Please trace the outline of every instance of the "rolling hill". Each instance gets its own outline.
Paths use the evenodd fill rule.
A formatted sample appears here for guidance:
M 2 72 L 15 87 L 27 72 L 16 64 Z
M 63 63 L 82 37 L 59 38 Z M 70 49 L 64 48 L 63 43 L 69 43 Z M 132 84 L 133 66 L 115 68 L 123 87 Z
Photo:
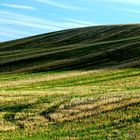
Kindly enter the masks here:
M 132 24 L 130 25 L 112 25 L 89 27 L 66 30 L 39 35 L 12 41 L 0 43 L 0 139 L 3 140 L 140 140 L 140 24 Z
M 140 62 L 140 48 L 139 50 L 140 42 L 140 24 L 134 25 L 122 25 L 102 26 L 73 29 L 56 32 L 40 35 L 18 40 L 2 43 L 0 43 L 0 72 L 15 72 L 32 71 L 36 72 L 39 71 L 60 70 L 65 69 L 63 70 L 78 69 L 91 69 L 117 67 L 115 68 L 132 67 L 139 66 Z

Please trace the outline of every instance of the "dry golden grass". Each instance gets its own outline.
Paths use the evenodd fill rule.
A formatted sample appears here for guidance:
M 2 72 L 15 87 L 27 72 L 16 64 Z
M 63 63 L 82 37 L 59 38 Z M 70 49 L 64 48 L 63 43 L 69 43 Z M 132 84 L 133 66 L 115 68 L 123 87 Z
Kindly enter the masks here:
M 117 139 L 128 139 L 128 134 L 127 130 L 131 130 L 131 127 L 135 134 L 135 139 L 139 138 L 139 133 L 140 127 L 139 123 L 140 85 L 139 87 L 140 79 L 140 73 L 139 69 L 123 69 L 121 70 L 113 70 L 91 71 L 85 71 L 87 72 L 80 71 L 56 73 L 44 74 L 46 73 L 38 74 L 23 74 L 22 76 L 18 74 L 9 74 L 9 80 L 6 75 L 4 80 L 4 75 L 0 75 L 0 130 L 2 139 L 5 140 L 11 137 L 11 139 L 20 139 L 22 134 L 26 140 L 29 136 L 32 139 L 94 139 L 106 139 L 104 137 L 113 138 L 115 134 Z M 14 77 L 17 78 L 14 84 Z

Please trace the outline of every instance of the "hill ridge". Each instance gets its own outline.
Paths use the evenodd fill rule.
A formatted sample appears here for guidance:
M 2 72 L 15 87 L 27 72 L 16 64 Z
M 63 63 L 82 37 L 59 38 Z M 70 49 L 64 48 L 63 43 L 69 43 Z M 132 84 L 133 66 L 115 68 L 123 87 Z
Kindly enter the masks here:
M 132 24 L 128 25 L 115 25 L 88 27 L 59 31 L 46 34 L 39 35 L 27 38 L 6 42 L 0 44 L 0 72 L 22 72 L 29 71 L 36 72 L 40 71 L 57 70 L 61 70 L 66 69 L 64 70 L 75 69 L 89 69 L 112 68 L 116 68 L 124 63 L 124 66 L 129 67 L 139 67 L 140 55 L 140 24 Z

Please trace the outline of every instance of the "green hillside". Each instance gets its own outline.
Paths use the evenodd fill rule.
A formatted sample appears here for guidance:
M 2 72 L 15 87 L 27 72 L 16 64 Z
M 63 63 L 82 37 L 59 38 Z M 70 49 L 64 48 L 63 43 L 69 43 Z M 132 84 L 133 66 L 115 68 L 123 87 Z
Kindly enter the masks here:
M 28 38 L 18 40 L 4 43 L 0 43 L 0 72 L 10 72 L 37 71 L 60 70 L 65 69 L 63 70 L 78 69 L 92 69 L 114 67 L 128 67 L 139 66 L 140 62 L 140 48 L 139 50 L 140 42 L 140 25 L 138 24 L 136 25 L 123 25 L 103 26 L 91 27 L 75 29 L 67 30 L 45 34 Z
M 140 24 L 136 24 L 134 25 L 122 25 L 102 26 L 72 29 L 45 34 L 17 40 L 0 43 L 0 140 L 139 140 L 140 138 Z

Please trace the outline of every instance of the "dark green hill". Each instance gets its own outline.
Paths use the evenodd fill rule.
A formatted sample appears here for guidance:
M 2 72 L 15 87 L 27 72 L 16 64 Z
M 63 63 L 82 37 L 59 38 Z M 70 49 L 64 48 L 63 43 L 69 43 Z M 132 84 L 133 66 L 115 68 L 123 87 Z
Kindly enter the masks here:
M 0 43 L 0 72 L 17 72 L 30 71 L 35 72 L 42 71 L 55 70 L 59 70 L 66 69 L 64 70 L 75 69 L 86 69 L 109 68 L 113 68 L 136 67 L 140 67 L 140 24 L 132 24 L 130 25 L 119 25 L 101 26 L 81 28 L 65 30 L 31 37 L 12 41 Z

